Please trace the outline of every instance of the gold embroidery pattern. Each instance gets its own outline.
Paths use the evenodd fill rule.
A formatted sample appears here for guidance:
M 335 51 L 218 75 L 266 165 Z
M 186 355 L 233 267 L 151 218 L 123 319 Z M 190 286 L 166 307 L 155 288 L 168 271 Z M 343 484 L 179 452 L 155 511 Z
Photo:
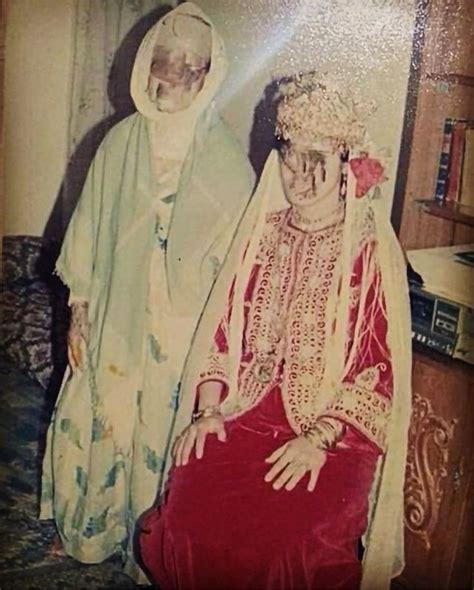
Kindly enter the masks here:
M 248 311 L 239 376 L 239 404 L 229 412 L 234 417 L 247 411 L 258 403 L 265 393 L 280 382 L 287 417 L 294 431 L 298 434 L 310 429 L 320 416 L 318 398 L 325 368 L 324 358 L 328 328 L 326 315 L 328 302 L 337 289 L 340 279 L 339 262 L 343 228 L 332 227 L 306 234 L 288 225 L 287 211 L 269 216 L 257 257 L 258 269 L 251 304 L 247 303 Z M 373 391 L 379 381 L 379 369 L 386 370 L 386 365 L 379 364 L 360 373 L 352 384 L 344 384 L 330 409 L 323 414 L 342 419 L 360 430 L 371 440 L 382 446 L 386 422 L 390 407 L 390 400 Z M 201 375 L 202 380 L 213 378 L 227 381 L 225 354 L 214 350 L 208 360 L 208 367 Z M 360 303 L 360 289 L 355 283 L 351 290 L 351 304 L 355 309 Z M 283 373 L 278 372 L 284 359 Z
M 243 363 L 239 377 L 239 388 L 242 404 L 246 408 L 254 406 L 275 381 L 280 360 L 281 362 L 280 331 L 278 312 L 279 307 L 287 310 L 293 271 L 296 235 L 286 235 L 281 229 L 286 217 L 285 213 L 271 214 L 267 222 L 267 230 L 262 238 L 257 258 L 261 266 L 258 274 L 247 321 L 244 356 L 249 359 L 247 363 Z
M 294 430 L 299 433 L 311 427 L 319 416 L 315 414 L 315 402 L 324 373 L 324 361 L 323 356 L 327 331 L 326 311 L 328 298 L 334 288 L 341 243 L 341 229 L 332 227 L 310 233 L 305 233 L 288 226 L 287 211 L 270 216 L 258 256 L 261 267 L 258 274 L 247 324 L 245 341 L 247 345 L 243 355 L 249 361 L 242 366 L 239 383 L 240 405 L 243 412 L 255 405 L 269 388 L 277 383 L 280 360 L 285 359 L 281 387 L 288 418 Z
M 211 380 L 219 380 L 228 383 L 227 353 L 222 353 L 214 350 L 207 358 L 207 365 L 204 371 L 199 374 L 199 378 L 200 382 Z
M 297 287 L 290 312 L 289 335 L 286 353 L 287 366 L 283 383 L 282 390 L 289 412 L 289 420 L 296 432 L 300 433 L 310 429 L 319 416 L 315 413 L 316 401 L 324 374 L 325 365 L 324 352 L 327 334 L 327 304 L 330 294 L 336 286 L 338 275 L 337 263 L 339 259 L 342 233 L 340 228 L 335 227 L 310 234 L 304 258 L 304 265 L 300 273 L 295 276 Z
M 341 386 L 339 394 L 331 407 L 324 415 L 340 419 L 355 427 L 369 439 L 383 449 L 385 448 L 385 439 L 386 427 L 391 408 L 391 400 L 379 394 L 374 390 L 380 379 L 380 371 L 387 371 L 387 366 L 381 362 L 379 365 L 367 368 L 359 374 L 353 383 L 346 383 Z

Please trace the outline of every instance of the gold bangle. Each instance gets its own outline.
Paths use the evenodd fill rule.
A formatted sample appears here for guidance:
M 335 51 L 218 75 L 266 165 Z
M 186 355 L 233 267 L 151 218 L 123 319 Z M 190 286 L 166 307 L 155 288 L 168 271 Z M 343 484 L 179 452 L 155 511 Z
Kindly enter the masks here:
M 192 421 L 195 422 L 202 418 L 214 417 L 222 414 L 219 405 L 215 405 L 213 406 L 209 406 L 197 411 L 193 413 L 192 417 Z
M 320 418 L 311 429 L 304 433 L 304 436 L 317 448 L 324 450 L 332 450 L 345 434 L 345 425 L 339 421 L 328 418 Z

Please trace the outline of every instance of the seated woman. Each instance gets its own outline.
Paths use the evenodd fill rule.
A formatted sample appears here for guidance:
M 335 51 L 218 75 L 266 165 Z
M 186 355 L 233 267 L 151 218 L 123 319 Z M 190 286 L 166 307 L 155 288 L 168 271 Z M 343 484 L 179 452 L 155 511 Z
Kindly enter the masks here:
M 276 124 L 281 148 L 270 155 L 258 188 L 204 314 L 189 359 L 177 427 L 186 426 L 173 445 L 174 465 L 162 503 L 145 514 L 140 524 L 139 545 L 143 564 L 161 589 L 230 590 L 356 589 L 383 590 L 401 566 L 400 526 L 407 431 L 410 409 L 410 342 L 408 292 L 403 259 L 385 214 L 379 186 L 384 179 L 382 164 L 368 156 L 363 107 L 348 91 L 310 74 L 296 78 L 282 87 Z M 358 560 L 358 540 L 365 534 L 364 564 Z

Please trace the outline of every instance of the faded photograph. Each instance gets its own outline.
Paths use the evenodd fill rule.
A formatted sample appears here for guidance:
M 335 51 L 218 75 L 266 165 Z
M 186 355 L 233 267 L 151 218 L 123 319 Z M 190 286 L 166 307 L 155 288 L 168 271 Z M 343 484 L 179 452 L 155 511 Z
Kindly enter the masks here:
M 3 2 L 3 173 L 1 388 L 6 412 L 1 420 L 0 480 L 5 488 L 1 588 L 158 588 L 162 590 L 280 590 L 468 588 L 472 580 L 471 448 L 473 356 L 470 251 L 474 251 L 468 183 L 474 70 L 467 47 L 474 32 L 474 12 L 466 1 L 362 0 L 167 1 L 151 0 L 8 0 Z

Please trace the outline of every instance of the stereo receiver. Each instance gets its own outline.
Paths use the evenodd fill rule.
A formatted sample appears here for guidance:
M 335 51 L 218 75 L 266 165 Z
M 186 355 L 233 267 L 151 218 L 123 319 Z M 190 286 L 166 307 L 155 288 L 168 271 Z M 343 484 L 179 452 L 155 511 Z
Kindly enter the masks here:
M 410 296 L 412 320 L 412 339 L 423 346 L 474 365 L 474 267 L 472 263 L 472 252 L 474 252 L 474 245 L 470 245 L 407 251 L 408 260 L 415 271 L 420 274 L 423 280 L 423 285 L 410 283 Z

